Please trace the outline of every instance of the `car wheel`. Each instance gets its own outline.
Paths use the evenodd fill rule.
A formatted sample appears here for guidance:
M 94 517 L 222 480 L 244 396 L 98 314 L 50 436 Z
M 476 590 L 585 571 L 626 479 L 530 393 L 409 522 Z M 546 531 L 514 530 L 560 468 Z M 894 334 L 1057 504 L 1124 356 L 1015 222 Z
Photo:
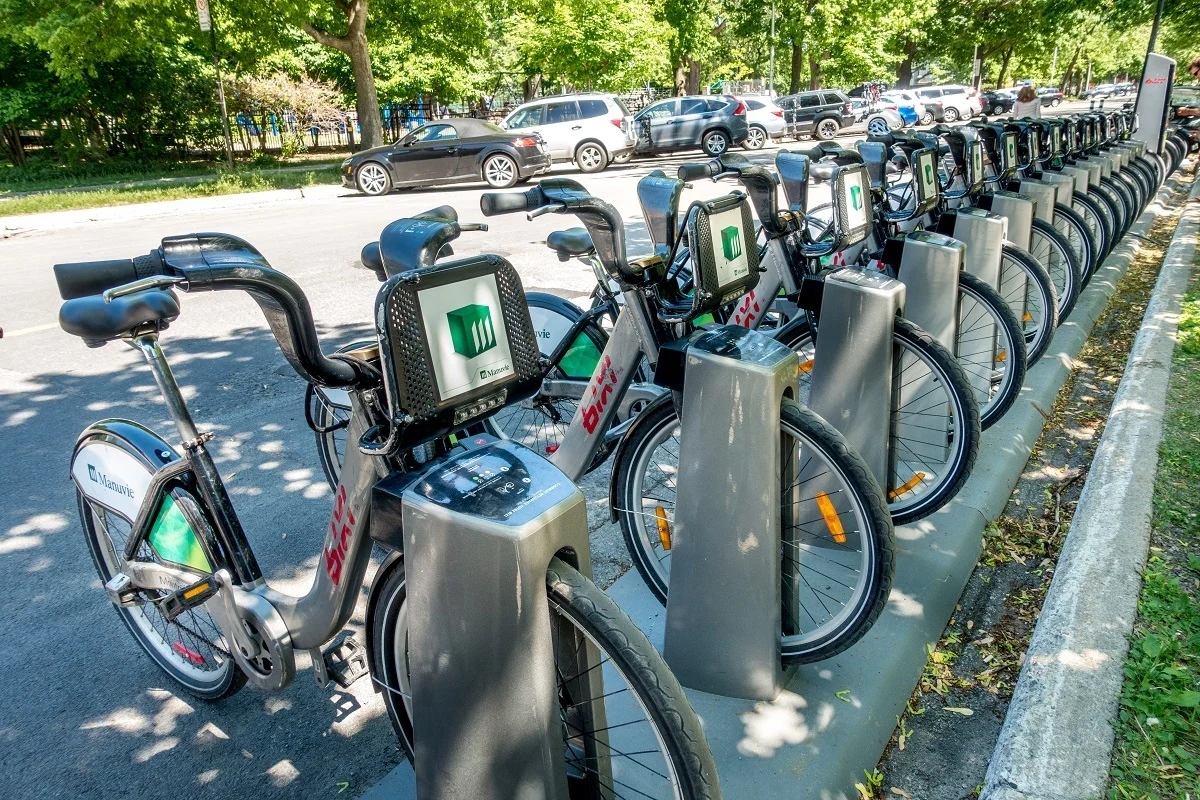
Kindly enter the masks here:
M 1060 105 L 1062 101 L 1058 98 L 1056 98 L 1051 101 L 1051 105 L 1052 107 L 1056 107 Z
M 869 120 L 867 124 L 867 132 L 872 135 L 881 136 L 888 135 L 891 131 L 891 127 L 885 118 L 881 117 L 874 117 Z
M 367 195 L 374 196 L 386 195 L 391 189 L 391 180 L 386 168 L 376 162 L 367 162 L 358 168 L 356 176 L 356 184 L 361 192 Z
M 768 138 L 765 129 L 757 126 L 750 126 L 747 139 L 743 143 L 743 147 L 748 150 L 758 150 L 763 148 Z
M 497 154 L 488 158 L 483 164 L 483 176 L 486 182 L 493 188 L 508 188 L 515 184 L 519 177 L 517 166 L 512 158 L 503 154 Z
M 609 158 L 606 150 L 600 144 L 593 142 L 585 142 L 578 147 L 575 153 L 575 161 L 581 172 L 589 174 L 601 171 L 608 166 Z
M 817 139 L 824 141 L 830 140 L 837 136 L 840 131 L 840 126 L 838 122 L 831 118 L 827 118 L 818 122 L 815 131 L 815 135 Z
M 632 159 L 633 153 L 631 150 L 613 157 L 612 162 L 618 164 L 626 164 Z
M 702 146 L 705 153 L 712 157 L 716 157 L 725 153 L 729 147 L 729 138 L 723 131 L 715 130 L 705 134 L 702 140 Z
M 932 112 L 927 112 L 920 118 L 920 124 L 925 125 L 929 125 L 933 123 L 934 119 Z
M 991 113 L 994 115 L 1000 115 L 1004 113 L 1004 109 L 1003 105 L 999 104 L 995 104 L 992 108 Z
M 956 108 L 948 107 L 944 111 L 944 121 L 947 123 L 952 123 L 957 122 L 960 116 Z

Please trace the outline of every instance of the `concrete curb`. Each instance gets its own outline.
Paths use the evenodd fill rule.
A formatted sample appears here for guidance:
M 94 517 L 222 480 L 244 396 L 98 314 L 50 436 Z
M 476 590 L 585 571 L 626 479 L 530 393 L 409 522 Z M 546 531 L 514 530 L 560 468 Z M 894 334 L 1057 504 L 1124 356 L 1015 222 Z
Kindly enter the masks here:
M 1200 218 L 1200 181 L 1194 182 L 1117 392 L 1111 415 L 1093 460 L 986 777 L 983 800 L 1062 800 L 1103 796 L 1106 788 L 1113 736 L 1112 725 L 1122 682 L 1122 668 L 1134 619 L 1149 539 L 1152 495 L 1180 303 L 1190 276 Z

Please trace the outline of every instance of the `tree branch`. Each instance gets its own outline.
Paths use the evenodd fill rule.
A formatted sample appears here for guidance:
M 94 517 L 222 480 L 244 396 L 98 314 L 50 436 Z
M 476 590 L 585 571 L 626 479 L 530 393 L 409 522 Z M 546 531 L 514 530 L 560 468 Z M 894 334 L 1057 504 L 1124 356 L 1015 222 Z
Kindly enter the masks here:
M 351 42 L 349 37 L 342 37 L 334 36 L 318 29 L 306 22 L 302 26 L 304 31 L 319 44 L 336 49 L 345 53 L 349 54 L 351 49 Z

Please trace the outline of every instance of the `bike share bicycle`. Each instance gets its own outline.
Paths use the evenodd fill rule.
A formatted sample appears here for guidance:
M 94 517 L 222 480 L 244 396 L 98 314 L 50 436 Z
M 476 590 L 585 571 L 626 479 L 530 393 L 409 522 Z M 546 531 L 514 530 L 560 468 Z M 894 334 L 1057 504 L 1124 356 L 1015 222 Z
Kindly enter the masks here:
M 860 457 L 848 449 L 840 432 L 791 398 L 768 404 L 739 437 L 722 434 L 733 451 L 726 460 L 714 454 L 688 462 L 680 458 L 681 439 L 689 428 L 706 433 L 738 427 L 726 416 L 689 412 L 689 397 L 702 395 L 700 382 L 681 386 L 681 357 L 690 348 L 769 354 L 771 360 L 795 356 L 768 338 L 731 326 L 698 329 L 694 322 L 757 284 L 759 267 L 749 208 L 743 195 L 734 194 L 690 207 L 683 222 L 690 235 L 709 241 L 718 234 L 729 238 L 729 252 L 745 272 L 744 279 L 728 285 L 714 268 L 704 272 L 689 296 L 682 293 L 667 271 L 679 246 L 678 202 L 684 184 L 657 171 L 639 181 L 638 192 L 657 253 L 632 261 L 625 255 L 625 229 L 620 213 L 572 180 L 552 178 L 521 194 L 487 193 L 480 199 L 484 215 L 574 213 L 587 227 L 551 234 L 546 243 L 565 261 L 570 258 L 595 259 L 619 288 L 624 302 L 593 374 L 585 384 L 572 386 L 554 377 L 555 359 L 547 360 L 542 393 L 583 398 L 549 459 L 576 480 L 600 462 L 611 445 L 610 429 L 645 360 L 653 370 L 662 394 L 633 418 L 616 447 L 610 487 L 610 508 L 623 530 L 635 565 L 656 597 L 667 602 L 674 545 L 690 536 L 676 515 L 692 513 L 702 502 L 676 504 L 676 490 L 686 491 L 684 473 L 692 469 L 696 486 L 713 481 L 738 482 L 765 466 L 771 467 L 774 503 L 762 503 L 763 488 L 743 490 L 740 497 L 757 499 L 752 515 L 779 531 L 774 612 L 784 614 L 771 645 L 787 664 L 827 659 L 859 639 L 878 616 L 886 599 L 892 571 L 892 526 L 881 491 Z M 760 447 L 740 443 L 764 435 L 777 440 L 778 459 L 766 459 Z M 736 522 L 723 532 L 715 515 L 709 522 L 692 523 L 731 542 Z M 798 364 L 793 361 L 786 389 L 792 397 Z M 724 221 L 715 235 L 709 224 L 713 216 Z M 669 352 L 674 369 L 663 366 L 662 352 Z M 748 586 L 745 593 L 763 591 L 763 587 Z M 754 370 L 739 362 L 732 370 Z
M 517 273 L 499 256 L 478 256 L 429 266 L 433 255 L 465 226 L 441 218 L 393 222 L 380 237 L 379 254 L 399 272 L 382 286 L 376 302 L 377 342 L 333 357 L 323 355 L 308 304 L 301 289 L 244 240 L 218 233 L 168 237 L 157 250 L 135 259 L 56 265 L 62 328 L 93 346 L 124 340 L 144 354 L 182 440 L 182 457 L 165 439 L 135 422 L 109 419 L 90 425 L 80 437 L 70 465 L 88 544 L 110 600 L 140 646 L 183 689 L 207 701 L 230 696 L 245 684 L 277 692 L 295 679 L 295 650 L 309 650 L 318 684 L 348 684 L 368 671 L 383 696 L 403 748 L 415 764 L 419 797 L 614 797 L 717 798 L 717 774 L 701 728 L 677 682 L 651 644 L 618 608 L 584 576 L 590 571 L 585 501 L 565 475 L 525 448 L 482 435 L 454 436 L 500 408 L 537 390 L 542 375 Z M 304 597 L 288 596 L 268 586 L 211 456 L 159 346 L 159 335 L 181 311 L 174 291 L 244 290 L 258 302 L 287 361 L 310 384 L 349 390 L 349 441 L 315 580 Z M 370 590 L 366 649 L 338 634 L 353 612 L 374 541 L 390 551 Z

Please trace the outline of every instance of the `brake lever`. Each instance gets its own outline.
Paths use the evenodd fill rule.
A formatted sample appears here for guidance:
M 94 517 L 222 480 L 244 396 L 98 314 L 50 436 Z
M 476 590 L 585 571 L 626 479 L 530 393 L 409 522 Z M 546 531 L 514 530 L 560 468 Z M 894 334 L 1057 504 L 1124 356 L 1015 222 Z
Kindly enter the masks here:
M 531 220 L 548 213 L 553 213 L 565 210 L 567 205 L 558 203 L 544 206 L 529 212 L 527 212 L 527 220 Z
M 179 288 L 183 291 L 187 291 L 188 282 L 186 278 L 174 276 L 156 276 L 142 279 L 126 284 L 105 290 L 102 296 L 105 303 L 109 303 L 118 298 L 150 289 Z

